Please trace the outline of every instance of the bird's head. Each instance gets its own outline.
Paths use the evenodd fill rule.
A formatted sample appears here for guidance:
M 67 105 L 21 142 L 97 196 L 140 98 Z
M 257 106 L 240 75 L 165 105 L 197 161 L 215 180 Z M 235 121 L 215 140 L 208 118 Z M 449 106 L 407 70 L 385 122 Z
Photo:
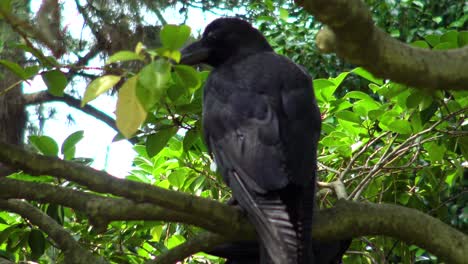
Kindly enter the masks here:
M 220 18 L 215 20 L 206 27 L 201 39 L 191 44 L 183 49 L 181 63 L 191 65 L 204 63 L 214 67 L 218 66 L 229 60 L 236 58 L 241 58 L 258 52 L 267 51 L 272 51 L 272 49 L 263 35 L 258 30 L 254 28 L 246 21 L 236 18 Z

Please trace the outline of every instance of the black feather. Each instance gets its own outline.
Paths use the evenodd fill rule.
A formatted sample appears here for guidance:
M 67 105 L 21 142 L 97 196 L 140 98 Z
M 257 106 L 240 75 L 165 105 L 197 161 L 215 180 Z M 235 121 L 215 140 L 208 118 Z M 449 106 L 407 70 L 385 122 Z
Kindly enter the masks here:
M 275 53 L 261 33 L 245 21 L 232 18 L 222 18 L 214 21 L 206 28 L 202 39 L 183 50 L 182 62 L 194 62 L 193 58 L 197 58 L 197 62 L 209 64 L 214 67 L 204 87 L 203 117 L 203 126 L 206 143 L 213 154 L 222 175 L 228 186 L 232 189 L 234 197 L 246 212 L 256 228 L 263 250 L 267 252 L 268 257 L 264 260 L 261 253 L 261 262 L 278 264 L 313 263 L 311 229 L 315 189 L 316 152 L 321 123 L 320 113 L 314 97 L 311 78 L 302 68 L 286 58 Z

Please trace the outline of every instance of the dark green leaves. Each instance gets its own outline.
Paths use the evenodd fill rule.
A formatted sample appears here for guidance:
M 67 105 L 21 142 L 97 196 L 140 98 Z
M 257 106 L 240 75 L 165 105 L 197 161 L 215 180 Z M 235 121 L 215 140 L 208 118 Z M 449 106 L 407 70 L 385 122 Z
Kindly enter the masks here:
M 45 238 L 43 234 L 40 230 L 36 229 L 32 229 L 29 234 L 28 243 L 31 250 L 31 256 L 33 260 L 36 260 L 45 253 L 45 246 L 46 242 Z
M 172 138 L 177 132 L 178 128 L 174 127 L 171 128 L 163 129 L 148 137 L 146 143 L 146 149 L 149 157 L 152 157 L 159 153 L 166 145 L 170 138 Z
M 41 73 L 42 78 L 45 84 L 47 85 L 49 93 L 55 96 L 63 96 L 64 90 L 66 87 L 68 83 L 66 76 L 59 70 L 50 70 L 52 71 L 48 71 Z

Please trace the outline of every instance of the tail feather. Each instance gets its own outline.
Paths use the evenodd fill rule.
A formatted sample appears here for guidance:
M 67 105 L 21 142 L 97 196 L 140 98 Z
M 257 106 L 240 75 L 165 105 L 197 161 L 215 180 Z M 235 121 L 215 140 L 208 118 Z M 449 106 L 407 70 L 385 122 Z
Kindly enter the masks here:
M 286 209 L 286 205 L 282 202 L 279 196 L 271 195 L 265 196 L 252 194 L 237 173 L 233 171 L 232 175 L 235 180 L 231 181 L 231 188 L 236 195 L 236 199 L 239 203 L 248 213 L 249 217 L 255 226 L 260 239 L 263 246 L 267 252 L 272 263 L 277 264 L 296 264 L 298 259 L 298 235 L 296 232 Z

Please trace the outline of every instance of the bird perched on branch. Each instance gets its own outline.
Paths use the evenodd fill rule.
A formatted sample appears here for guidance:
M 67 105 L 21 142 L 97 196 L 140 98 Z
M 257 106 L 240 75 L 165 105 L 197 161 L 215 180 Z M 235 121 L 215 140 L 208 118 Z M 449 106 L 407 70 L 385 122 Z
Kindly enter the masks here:
M 304 69 L 287 58 L 275 53 L 263 35 L 247 22 L 236 18 L 221 18 L 214 21 L 207 26 L 200 40 L 183 49 L 181 63 L 192 64 L 204 63 L 213 67 L 204 87 L 203 112 L 203 127 L 205 140 L 227 185 L 232 189 L 233 197 L 246 212 L 250 220 L 256 228 L 261 245 L 260 262 L 279 264 L 314 263 L 311 236 L 311 229 L 315 189 L 316 159 L 317 143 L 320 135 L 321 121 L 320 113 L 314 95 L 311 77 Z

